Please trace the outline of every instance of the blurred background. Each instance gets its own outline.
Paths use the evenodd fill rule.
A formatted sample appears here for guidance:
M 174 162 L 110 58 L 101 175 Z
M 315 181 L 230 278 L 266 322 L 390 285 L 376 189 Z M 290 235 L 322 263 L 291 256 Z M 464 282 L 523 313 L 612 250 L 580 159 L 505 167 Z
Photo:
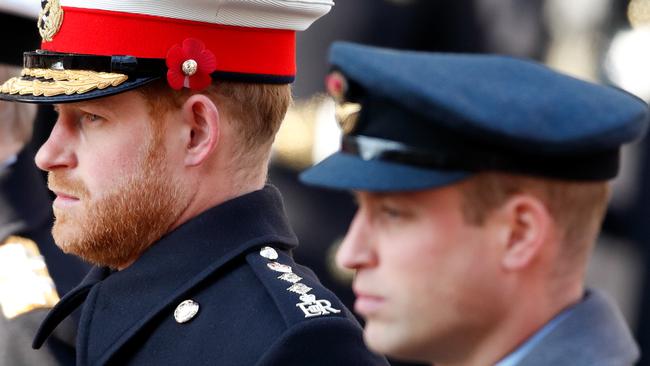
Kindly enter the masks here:
M 313 268 L 327 286 L 334 290 L 351 309 L 353 300 L 350 288 L 351 273 L 335 268 L 334 255 L 355 211 L 351 196 L 345 193 L 317 189 L 298 184 L 297 173 L 338 149 L 340 134 L 334 118 L 334 103 L 324 96 L 323 81 L 328 71 L 327 49 L 334 40 L 345 40 L 393 48 L 448 52 L 494 53 L 534 59 L 580 78 L 621 87 L 648 101 L 650 97 L 650 0 L 339 0 L 331 13 L 298 35 L 298 77 L 294 86 L 295 101 L 276 140 L 269 181 L 279 187 L 285 197 L 289 216 L 302 244 L 295 253 L 297 260 Z M 646 267 L 650 260 L 650 144 L 642 141 L 624 150 L 622 172 L 614 184 L 614 197 L 604 225 L 604 231 L 591 262 L 588 277 L 589 286 L 602 288 L 616 299 L 635 333 L 644 353 L 640 365 L 650 365 L 650 274 Z M 48 137 L 54 118 L 49 109 L 40 108 L 34 130 L 34 138 L 27 149 L 33 151 Z M 1 0 L 4 8 L 20 16 L 35 18 L 41 4 L 35 0 Z M 0 53 L 19 55 L 22 48 L 12 42 L 19 34 L 5 32 Z
M 350 289 L 351 274 L 336 268 L 334 255 L 354 213 L 355 207 L 349 194 L 306 187 L 297 182 L 297 173 L 338 149 L 340 134 L 333 116 L 335 104 L 324 95 L 324 79 L 328 71 L 327 48 L 334 40 L 345 40 L 392 48 L 429 51 L 502 54 L 534 59 L 579 78 L 623 88 L 648 102 L 650 98 L 650 0 L 346 0 L 339 0 L 331 13 L 317 22 L 307 31 L 298 35 L 298 77 L 294 86 L 295 102 L 277 138 L 270 181 L 279 187 L 285 197 L 289 216 L 302 243 L 295 254 L 298 260 L 314 268 L 327 286 L 335 290 L 350 307 L 353 301 Z M 621 174 L 614 184 L 614 195 L 597 248 L 591 260 L 588 276 L 588 286 L 601 288 L 615 298 L 641 345 L 643 357 L 639 365 L 650 365 L 650 272 L 646 269 L 650 260 L 650 145 L 644 140 L 624 150 Z

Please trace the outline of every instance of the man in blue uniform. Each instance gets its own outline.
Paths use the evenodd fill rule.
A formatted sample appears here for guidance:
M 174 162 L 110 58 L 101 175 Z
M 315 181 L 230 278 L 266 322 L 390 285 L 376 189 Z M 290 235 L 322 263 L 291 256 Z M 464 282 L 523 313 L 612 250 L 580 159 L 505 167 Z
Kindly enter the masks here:
M 298 244 L 285 216 L 279 191 L 265 183 L 271 143 L 290 101 L 289 84 L 295 76 L 295 34 L 329 11 L 329 1 L 163 1 L 45 0 L 38 25 L 43 42 L 39 51 L 26 53 L 22 75 L 2 84 L 0 98 L 22 102 L 54 104 L 59 116 L 50 136 L 36 155 L 37 166 L 49 172 L 48 187 L 55 193 L 53 234 L 58 247 L 97 265 L 79 286 L 63 297 L 42 324 L 33 344 L 38 348 L 63 319 L 82 306 L 77 345 L 77 365 L 131 364 L 136 365 L 380 365 L 386 362 L 365 348 L 360 327 L 338 299 L 321 285 L 312 271 L 293 262 L 290 251 Z
M 341 150 L 301 175 L 304 182 L 325 187 L 354 190 L 360 207 L 336 257 L 340 265 L 356 271 L 353 287 L 356 297 L 355 310 L 366 319 L 364 338 L 371 349 L 394 357 L 429 362 L 436 365 L 579 365 L 632 365 L 638 357 L 638 349 L 618 309 L 599 291 L 584 289 L 584 271 L 606 208 L 608 196 L 607 180 L 617 175 L 619 146 L 642 136 L 647 128 L 647 104 L 623 91 L 577 80 L 532 62 L 497 56 L 423 53 L 387 50 L 343 43 L 333 46 L 330 57 L 334 70 L 327 80 L 328 91 L 339 101 L 339 119 L 344 131 Z
M 75 362 L 74 343 L 76 331 L 75 321 L 70 318 L 38 352 L 30 347 L 31 340 L 43 318 L 60 297 L 73 288 L 85 275 L 89 267 L 78 259 L 64 254 L 55 245 L 51 235 L 52 219 L 51 201 L 44 183 L 33 161 L 34 152 L 25 146 L 30 137 L 36 109 L 33 105 L 0 102 L 0 365 L 48 365 L 69 364 Z M 38 44 L 38 33 L 33 25 L 34 20 L 8 12 L 22 10 L 18 8 L 5 8 L 3 3 L 0 7 L 0 33 L 16 32 L 16 36 L 8 39 L 2 44 L 6 52 L 0 53 L 0 77 L 14 76 L 21 71 L 17 66 L 23 59 L 15 56 L 15 51 L 27 47 L 33 47 Z

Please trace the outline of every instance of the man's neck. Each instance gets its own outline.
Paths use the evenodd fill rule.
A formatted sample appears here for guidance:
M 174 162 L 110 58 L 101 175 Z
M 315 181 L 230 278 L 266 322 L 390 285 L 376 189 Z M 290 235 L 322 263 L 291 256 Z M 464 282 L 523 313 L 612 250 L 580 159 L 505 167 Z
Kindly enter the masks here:
M 190 199 L 188 204 L 179 217 L 171 227 L 169 231 L 171 231 L 205 211 L 211 208 L 233 199 L 252 192 L 262 189 L 265 183 L 265 179 L 257 179 L 246 182 L 241 182 L 238 184 L 222 184 L 216 183 L 209 189 L 203 189 L 209 185 L 203 184 Z
M 485 337 L 482 341 L 467 352 L 465 357 L 457 362 L 443 364 L 433 362 L 437 366 L 478 366 L 493 365 L 515 351 L 531 337 L 564 310 L 577 303 L 582 299 L 584 290 L 580 283 L 565 290 L 563 294 L 558 296 L 553 296 L 538 294 L 530 294 L 511 297 L 522 300 L 511 306 L 512 311 L 508 312 Z

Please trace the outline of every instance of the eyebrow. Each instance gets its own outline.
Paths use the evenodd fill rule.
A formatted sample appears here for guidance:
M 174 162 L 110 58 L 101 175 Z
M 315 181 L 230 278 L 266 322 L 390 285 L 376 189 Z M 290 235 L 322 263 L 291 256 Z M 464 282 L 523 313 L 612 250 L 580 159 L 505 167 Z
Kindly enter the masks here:
M 352 191 L 351 197 L 358 206 L 361 201 L 362 194 L 364 194 L 375 199 L 381 199 L 386 197 L 390 194 L 388 193 L 378 192 L 356 191 Z
M 104 111 L 109 111 L 111 110 L 109 101 L 102 101 L 101 103 L 89 101 L 83 101 L 76 104 L 76 106 L 80 109 L 84 109 L 88 108 L 97 109 Z
M 111 113 L 110 102 L 102 101 L 104 102 L 100 103 L 90 101 L 83 101 L 72 104 L 68 104 L 69 108 L 73 109 L 77 109 L 77 110 L 90 108 L 98 110 L 101 114 L 107 114 Z M 60 114 L 61 104 L 54 104 L 53 107 L 56 112 Z

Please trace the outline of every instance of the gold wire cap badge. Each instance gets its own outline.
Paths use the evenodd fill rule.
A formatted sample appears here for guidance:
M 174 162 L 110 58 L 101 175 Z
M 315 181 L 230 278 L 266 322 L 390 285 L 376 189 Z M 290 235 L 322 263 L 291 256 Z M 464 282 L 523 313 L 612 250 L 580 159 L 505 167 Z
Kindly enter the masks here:
M 64 13 L 59 1 L 60 0 L 46 0 L 42 2 L 42 8 L 39 14 L 37 25 L 43 41 L 50 42 L 59 31 L 63 22 Z
M 346 135 L 350 134 L 354 132 L 358 124 L 359 115 L 361 111 L 361 105 L 357 103 L 342 103 L 336 105 L 336 119 L 343 133 Z
M 4 94 L 17 95 L 29 95 L 49 97 L 53 96 L 62 95 L 83 94 L 96 89 L 103 89 L 118 86 L 127 80 L 128 76 L 123 74 L 100 72 L 85 70 L 31 69 L 27 68 L 22 71 L 21 77 L 15 77 L 8 80 L 0 87 L 0 92 Z
M 326 87 L 329 94 L 336 102 L 336 119 L 340 127 L 344 134 L 350 134 L 355 130 L 358 120 L 358 116 L 361 109 L 361 105 L 357 103 L 347 102 L 346 97 L 349 87 L 348 81 L 342 73 L 338 71 L 332 71 L 326 78 Z

